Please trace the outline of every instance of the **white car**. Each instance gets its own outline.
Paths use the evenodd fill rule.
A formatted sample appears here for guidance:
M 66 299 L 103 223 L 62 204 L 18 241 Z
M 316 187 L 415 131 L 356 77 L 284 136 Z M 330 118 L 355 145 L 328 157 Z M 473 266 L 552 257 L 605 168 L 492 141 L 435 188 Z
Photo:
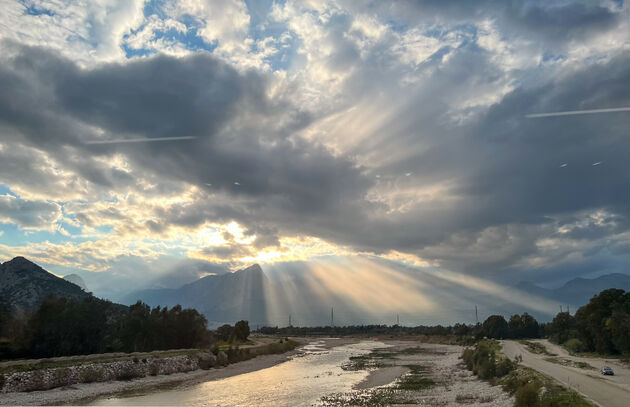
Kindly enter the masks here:
M 603 367 L 601 371 L 602 375 L 614 375 L 614 373 L 613 369 L 607 366 L 605 367 Z

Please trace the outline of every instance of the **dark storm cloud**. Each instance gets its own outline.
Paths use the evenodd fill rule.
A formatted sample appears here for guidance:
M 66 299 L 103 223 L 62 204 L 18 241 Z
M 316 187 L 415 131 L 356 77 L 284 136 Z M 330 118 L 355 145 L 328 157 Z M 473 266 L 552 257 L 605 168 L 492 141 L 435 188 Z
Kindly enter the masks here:
M 309 122 L 309 114 L 281 99 L 269 99 L 266 95 L 267 84 L 264 76 L 253 72 L 240 73 L 206 53 L 180 58 L 158 56 L 122 64 L 110 64 L 86 70 L 43 49 L 13 46 L 14 56 L 0 67 L 0 87 L 10 90 L 0 96 L 0 118 L 9 140 L 44 150 L 89 181 L 115 190 L 122 183 L 90 157 L 106 157 L 119 152 L 131 161 L 138 174 L 146 173 L 159 182 L 183 182 L 197 184 L 210 196 L 216 192 L 234 197 L 234 201 L 199 202 L 186 210 L 173 207 L 161 213 L 164 224 L 195 226 L 209 220 L 258 220 L 258 209 L 271 206 L 291 223 L 315 213 L 320 216 L 361 199 L 370 184 L 352 160 L 333 156 L 327 149 L 291 136 Z M 86 140 L 139 137 L 194 136 L 194 140 L 164 143 L 89 145 Z M 162 230 L 163 224 L 147 224 L 153 232 Z M 270 227 L 256 224 L 250 227 Z
M 17 224 L 20 227 L 28 229 L 50 229 L 61 217 L 61 208 L 58 204 L 50 202 L 34 201 L 27 201 L 19 199 L 9 195 L 0 195 L 0 222 L 8 222 Z
M 448 1 L 432 0 L 409 0 L 396 3 L 392 8 L 396 14 L 408 19 L 424 19 L 432 17 L 448 21 L 471 21 L 496 17 L 501 25 L 509 26 L 511 30 L 518 29 L 524 30 L 530 35 L 544 38 L 548 41 L 561 41 L 603 30 L 611 29 L 621 18 L 620 12 L 592 2 L 580 2 L 574 1 L 564 2 L 521 0 L 510 1 L 498 0 L 469 1 L 465 0 Z

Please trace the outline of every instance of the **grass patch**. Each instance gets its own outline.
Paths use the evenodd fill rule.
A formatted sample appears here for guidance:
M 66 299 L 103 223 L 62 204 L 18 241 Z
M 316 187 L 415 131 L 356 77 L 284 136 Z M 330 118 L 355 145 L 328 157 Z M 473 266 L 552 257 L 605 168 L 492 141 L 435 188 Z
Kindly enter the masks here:
M 397 350 L 391 350 L 391 348 L 378 348 L 365 355 L 354 356 L 350 357 L 348 362 L 342 364 L 341 368 L 347 371 L 353 371 L 374 369 L 391 366 L 391 364 L 384 362 L 384 360 L 395 359 L 400 355 L 411 355 L 426 352 L 428 351 L 421 347 L 414 347 L 412 348 L 408 348 Z
M 543 359 L 552 363 L 559 364 L 565 366 L 574 367 L 582 369 L 593 370 L 597 369 L 588 363 L 581 361 L 574 361 L 569 359 L 554 357 L 549 357 L 547 358 Z
M 426 376 L 426 368 L 418 365 L 406 365 L 405 367 L 409 368 L 410 372 L 398 379 L 393 386 L 394 389 L 403 390 L 419 391 L 427 389 L 434 386 L 435 382 L 430 378 Z
M 407 396 L 391 388 L 378 388 L 373 390 L 356 393 L 335 394 L 322 397 L 321 400 L 323 406 L 330 407 L 334 406 L 337 407 L 377 407 L 394 405 L 417 404 L 416 400 Z
M 594 405 L 583 398 L 576 392 L 561 385 L 551 378 L 536 371 L 519 365 L 517 368 L 497 383 L 502 385 L 504 390 L 515 396 L 515 407 L 545 407 L 549 406 L 570 407 L 595 407 Z
M 529 351 L 536 354 L 543 354 L 549 356 L 557 356 L 556 354 L 550 353 L 544 345 L 540 343 L 525 340 L 521 340 L 518 342 L 526 346 Z

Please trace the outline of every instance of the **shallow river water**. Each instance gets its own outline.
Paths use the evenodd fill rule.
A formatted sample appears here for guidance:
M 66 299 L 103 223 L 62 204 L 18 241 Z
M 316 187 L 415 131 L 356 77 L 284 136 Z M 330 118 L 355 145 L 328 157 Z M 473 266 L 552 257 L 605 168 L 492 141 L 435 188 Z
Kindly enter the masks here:
M 322 342 L 315 342 L 303 347 L 304 353 L 295 357 L 284 363 L 260 370 L 223 379 L 211 381 L 182 389 L 158 392 L 140 396 L 97 400 L 93 405 L 108 405 L 112 406 L 133 405 L 176 405 L 199 406 L 267 406 L 271 407 L 290 406 L 307 406 L 318 405 L 321 397 L 333 393 L 350 391 L 352 386 L 366 377 L 367 371 L 345 371 L 340 367 L 349 357 L 368 353 L 372 350 L 387 345 L 374 341 L 364 341 L 359 343 L 341 346 L 330 349 L 325 349 Z

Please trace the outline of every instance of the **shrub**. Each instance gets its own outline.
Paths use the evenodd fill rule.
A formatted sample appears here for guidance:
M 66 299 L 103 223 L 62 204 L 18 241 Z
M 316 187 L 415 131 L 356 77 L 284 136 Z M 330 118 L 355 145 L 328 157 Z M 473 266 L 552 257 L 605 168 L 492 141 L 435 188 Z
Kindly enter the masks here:
M 99 370 L 92 366 L 89 366 L 82 369 L 79 374 L 79 382 L 84 383 L 89 383 L 101 381 L 103 377 L 103 373 Z
M 2 390 L 2 387 L 3 389 L 5 383 L 5 379 L 4 375 L 0 374 L 0 390 Z
M 71 372 L 69 368 L 57 368 L 52 373 L 52 379 L 48 387 L 51 388 L 65 386 L 70 384 L 70 374 Z
M 482 359 L 478 365 L 477 370 L 477 375 L 482 379 L 487 380 L 496 377 L 496 365 L 493 357 L 486 359 Z
M 499 360 L 499 361 L 496 365 L 496 377 L 502 377 L 506 375 L 516 368 L 515 367 L 516 363 L 507 358 L 503 358 Z
M 121 368 L 119 372 L 117 372 L 116 378 L 117 380 L 126 381 L 131 380 L 135 378 L 142 377 L 142 375 L 131 366 L 125 366 Z
M 467 368 L 482 379 L 488 380 L 506 375 L 515 368 L 515 363 L 508 359 L 497 355 L 497 346 L 495 342 L 491 341 L 480 341 L 474 349 L 470 348 L 466 348 L 463 352 L 461 357 Z
M 539 393 L 540 387 L 536 382 L 531 382 L 521 387 L 516 391 L 515 400 L 515 407 L 534 407 L 538 406 L 539 402 Z
M 200 369 L 207 370 L 215 366 L 216 362 L 216 358 L 213 354 L 209 353 L 205 353 L 198 356 L 198 364 Z
M 150 376 L 154 376 L 158 375 L 160 371 L 159 362 L 155 361 L 150 364 L 148 369 L 148 373 Z

